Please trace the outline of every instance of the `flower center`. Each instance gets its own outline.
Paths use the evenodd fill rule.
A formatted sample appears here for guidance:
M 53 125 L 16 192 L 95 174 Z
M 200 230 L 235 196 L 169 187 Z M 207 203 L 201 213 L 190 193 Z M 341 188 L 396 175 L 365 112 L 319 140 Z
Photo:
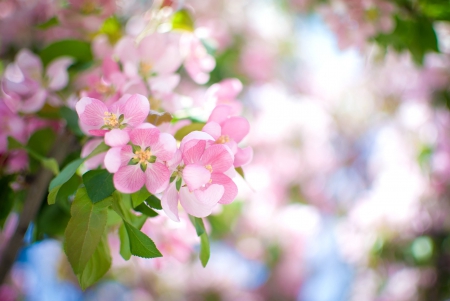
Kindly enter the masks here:
M 105 126 L 112 127 L 116 127 L 119 125 L 119 121 L 116 114 L 108 112 L 104 112 L 105 117 L 103 117 L 104 123 Z
M 148 150 L 139 150 L 135 151 L 133 159 L 138 160 L 139 165 L 140 164 L 144 164 L 146 165 L 150 159 L 151 159 L 152 155 L 151 151 L 147 149 Z
M 216 141 L 217 144 L 222 144 L 226 143 L 230 141 L 230 139 L 228 135 L 221 135 Z
M 153 68 L 152 64 L 143 62 L 141 62 L 140 65 L 141 71 L 144 75 L 148 75 Z
M 205 166 L 205 167 L 211 174 L 213 171 L 213 170 L 212 166 L 208 164 L 208 165 Z

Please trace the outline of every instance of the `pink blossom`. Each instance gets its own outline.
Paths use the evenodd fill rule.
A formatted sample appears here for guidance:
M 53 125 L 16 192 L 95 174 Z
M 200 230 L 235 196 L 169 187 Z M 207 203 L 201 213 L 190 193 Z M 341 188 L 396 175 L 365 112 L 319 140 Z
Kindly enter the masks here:
M 95 136 L 103 136 L 109 131 L 115 129 L 134 128 L 142 124 L 147 117 L 150 109 L 148 99 L 142 95 L 138 94 L 126 95 L 116 102 L 109 106 L 97 99 L 85 97 L 81 98 L 76 105 L 76 110 L 80 119 L 80 126 L 85 129 L 91 134 Z
M 163 208 L 167 215 L 173 220 L 178 221 L 178 199 L 188 214 L 198 217 L 204 217 L 211 214 L 212 210 L 217 203 L 227 204 L 233 201 L 237 194 L 237 187 L 233 181 L 224 173 L 232 167 L 233 161 L 233 156 L 227 147 L 219 144 L 215 144 L 207 147 L 207 140 L 193 139 L 194 136 L 201 136 L 200 132 L 193 132 L 194 135 L 189 135 L 184 138 L 180 147 L 181 157 L 176 160 L 172 167 L 180 161 L 181 164 L 174 173 L 176 177 L 168 187 L 164 193 L 161 202 Z M 177 181 L 180 186 L 177 190 Z M 207 133 L 202 134 L 209 136 Z
M 183 51 L 185 55 L 185 59 L 184 66 L 187 72 L 194 81 L 199 84 L 205 84 L 209 79 L 209 73 L 214 69 L 216 64 L 214 58 L 208 54 L 205 48 L 198 37 L 193 34 L 187 34 L 182 37 L 181 43 Z
M 131 130 L 129 134 L 131 145 L 127 144 L 119 148 L 120 151 L 110 156 L 105 156 L 105 166 L 109 171 L 114 173 L 113 181 L 116 189 L 124 193 L 133 193 L 139 190 L 145 185 L 149 192 L 153 193 L 160 193 L 169 185 L 170 172 L 164 162 L 170 160 L 174 155 L 176 151 L 176 141 L 171 135 L 163 133 L 161 134 L 159 130 L 149 124 L 146 126 Z M 116 164 L 119 160 L 120 165 Z M 118 146 L 113 149 L 117 150 Z
M 236 100 L 237 95 L 241 92 L 243 87 L 241 81 L 235 78 L 230 78 L 222 81 L 213 85 L 207 90 L 206 95 L 207 98 L 213 100 L 216 105 L 225 104 L 229 105 L 233 107 L 232 114 L 239 114 L 242 110 L 242 106 L 240 102 Z
M 204 126 L 203 131 L 211 135 L 214 139 L 216 144 L 225 144 L 230 148 L 234 155 L 234 166 L 237 167 L 244 165 L 250 162 L 253 156 L 253 151 L 251 147 L 240 148 L 236 145 L 248 134 L 250 126 L 247 120 L 244 117 L 230 116 L 233 109 L 233 107 L 226 105 L 218 105 L 213 111 L 210 116 L 206 125 Z
M 54 60 L 47 68 L 44 77 L 42 64 L 39 58 L 27 49 L 22 49 L 17 55 L 15 61 L 7 66 L 5 72 L 2 82 L 2 89 L 5 97 L 4 100 L 8 107 L 14 112 L 32 113 L 41 109 L 45 103 L 47 98 L 55 99 L 56 105 L 61 100 L 52 92 L 60 90 L 66 86 L 68 81 L 67 67 L 72 64 L 73 59 L 65 57 Z

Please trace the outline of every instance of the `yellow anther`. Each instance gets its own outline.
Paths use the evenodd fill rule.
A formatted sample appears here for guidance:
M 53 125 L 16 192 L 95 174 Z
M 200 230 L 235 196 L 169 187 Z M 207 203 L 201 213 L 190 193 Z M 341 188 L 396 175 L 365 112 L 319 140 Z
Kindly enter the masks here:
M 205 166 L 205 167 L 211 174 L 213 171 L 213 170 L 212 166 L 208 164 L 208 165 Z
M 222 144 L 226 143 L 230 141 L 230 139 L 228 135 L 221 135 L 216 141 L 217 144 Z
M 135 156 L 132 158 L 140 161 L 139 162 L 140 164 L 144 163 L 147 164 L 148 160 L 151 158 L 152 154 L 150 150 L 139 150 L 135 152 Z
M 104 122 L 105 125 L 108 126 L 112 127 L 116 127 L 119 125 L 119 121 L 116 115 L 116 114 L 108 112 L 104 112 L 105 117 L 103 118 Z
M 141 62 L 140 66 L 141 70 L 141 72 L 145 75 L 147 75 L 153 68 L 152 64 L 148 63 Z

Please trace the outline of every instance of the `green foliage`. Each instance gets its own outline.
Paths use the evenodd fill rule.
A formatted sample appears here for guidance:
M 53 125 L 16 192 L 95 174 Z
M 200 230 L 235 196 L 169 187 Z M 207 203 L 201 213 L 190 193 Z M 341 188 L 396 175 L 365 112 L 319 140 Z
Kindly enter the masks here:
M 115 190 L 112 178 L 114 176 L 106 170 L 102 169 L 100 170 L 93 170 L 86 172 L 83 176 L 83 181 L 90 199 L 94 204 L 112 195 Z
M 158 213 L 152 209 L 145 203 L 142 203 L 133 209 L 144 214 L 149 217 L 154 217 L 158 216 Z
M 31 172 L 35 172 L 40 166 L 40 162 L 49 152 L 56 138 L 56 135 L 52 129 L 48 128 L 44 128 L 34 132 L 27 142 L 26 149 L 30 150 L 39 156 L 34 155 L 30 156 L 29 167 Z
M 160 199 L 153 195 L 151 195 L 145 200 L 146 204 L 152 208 L 160 210 L 162 210 L 161 201 Z
M 59 111 L 60 116 L 66 121 L 67 125 L 75 135 L 79 136 L 83 136 L 83 133 L 80 128 L 78 122 L 78 117 L 77 113 L 73 110 L 67 107 L 61 107 Z
M 377 43 L 386 49 L 390 46 L 398 52 L 409 51 L 417 64 L 421 65 L 427 52 L 433 51 L 437 52 L 439 51 L 437 37 L 433 27 L 433 23 L 427 18 L 419 16 L 412 18 L 401 18 L 398 16 L 395 17 L 395 28 L 391 33 L 385 34 L 380 34 L 374 38 Z
M 104 233 L 101 238 L 94 252 L 84 268 L 80 273 L 76 274 L 77 277 L 82 290 L 84 290 L 96 282 L 102 277 L 106 274 L 106 272 L 110 269 L 112 260 L 108 243 L 106 233 Z
M 123 194 L 117 191 L 115 191 L 112 196 L 113 201 L 112 202 L 112 207 L 115 212 L 124 220 L 132 224 L 136 228 L 140 229 L 145 222 L 147 218 L 145 215 L 137 216 L 131 212 L 132 206 L 131 199 L 131 195 L 127 194 Z
M 245 179 L 245 175 L 243 170 L 242 167 L 236 167 L 235 169 L 236 171 L 241 177 Z
M 212 215 L 208 216 L 208 220 L 211 226 L 211 237 L 216 238 L 223 238 L 226 234 L 230 233 L 235 225 L 238 218 L 242 210 L 243 204 L 244 203 L 236 201 L 223 207 L 223 209 L 221 213 L 217 215 Z
M 107 207 L 112 203 L 110 198 L 94 204 L 90 199 L 85 188 L 80 188 L 77 192 L 71 208 L 71 217 L 66 229 L 65 234 L 64 250 L 75 274 L 79 274 L 83 272 L 100 242 L 102 236 L 105 230 L 107 219 Z
M 49 28 L 53 27 L 60 24 L 60 23 L 57 17 L 55 16 L 51 18 L 50 19 L 43 23 L 39 24 L 36 26 L 38 29 L 45 30 Z
M 129 260 L 131 257 L 130 242 L 126 228 L 124 223 L 123 222 L 119 228 L 120 250 L 120 254 L 124 260 Z
M 181 128 L 176 132 L 174 136 L 176 140 L 181 141 L 185 136 L 194 131 L 201 131 L 205 124 L 206 123 L 200 122 L 194 122 Z
M 130 224 L 124 221 L 125 228 L 129 238 L 131 254 L 139 257 L 148 258 L 162 257 L 162 255 L 155 245 L 153 241 L 149 237 L 139 230 Z
M 206 267 L 210 257 L 210 245 L 208 235 L 202 219 L 197 217 L 189 216 L 190 219 L 196 230 L 197 235 L 200 237 L 200 250 L 199 257 L 203 267 Z
M 47 66 L 50 62 L 59 57 L 66 56 L 73 57 L 77 63 L 87 63 L 93 60 L 90 43 L 78 40 L 61 40 L 53 43 L 42 49 L 39 55 L 44 65 Z
M 206 267 L 210 257 L 210 248 L 209 239 L 207 234 L 205 231 L 200 237 L 201 240 L 200 251 L 199 257 L 203 267 Z
M 100 34 L 105 34 L 108 38 L 111 44 L 115 44 L 122 36 L 121 25 L 119 21 L 116 16 L 111 16 L 105 20 L 102 26 L 99 31 Z
M 182 9 L 174 13 L 171 21 L 172 27 L 173 30 L 177 30 L 193 32 L 195 28 L 194 23 L 194 21 L 191 15 L 188 10 L 184 9 Z
M 426 16 L 432 19 L 442 21 L 450 21 L 450 1 L 446 0 L 419 0 L 417 4 L 418 4 L 419 10 Z
M 144 185 L 139 191 L 132 194 L 131 195 L 132 204 L 133 208 L 136 208 L 138 206 L 148 198 L 152 195 L 148 192 L 148 191 Z

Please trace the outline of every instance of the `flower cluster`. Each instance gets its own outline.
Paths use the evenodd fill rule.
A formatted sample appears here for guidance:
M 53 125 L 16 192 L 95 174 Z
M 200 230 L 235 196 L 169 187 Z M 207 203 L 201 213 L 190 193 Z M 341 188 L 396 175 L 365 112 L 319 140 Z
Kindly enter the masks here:
M 159 128 L 145 121 L 150 111 L 149 99 L 139 94 L 126 94 L 108 106 L 103 102 L 94 98 L 84 97 L 77 102 L 76 107 L 81 127 L 93 136 L 102 136 L 106 145 L 111 147 L 104 157 L 104 166 L 112 174 L 115 187 L 121 192 L 130 194 L 139 191 L 144 185 L 151 194 L 162 194 L 162 207 L 169 217 L 178 222 L 178 200 L 188 214 L 198 217 L 204 217 L 210 214 L 217 203 L 227 204 L 233 201 L 237 194 L 237 187 L 231 177 L 235 174 L 234 169 L 248 163 L 252 157 L 252 147 L 240 148 L 237 144 L 249 133 L 249 123 L 245 118 L 231 115 L 232 106 L 219 104 L 212 112 L 202 131 L 194 131 L 185 136 L 178 147 L 175 139 L 170 133 L 162 133 Z

